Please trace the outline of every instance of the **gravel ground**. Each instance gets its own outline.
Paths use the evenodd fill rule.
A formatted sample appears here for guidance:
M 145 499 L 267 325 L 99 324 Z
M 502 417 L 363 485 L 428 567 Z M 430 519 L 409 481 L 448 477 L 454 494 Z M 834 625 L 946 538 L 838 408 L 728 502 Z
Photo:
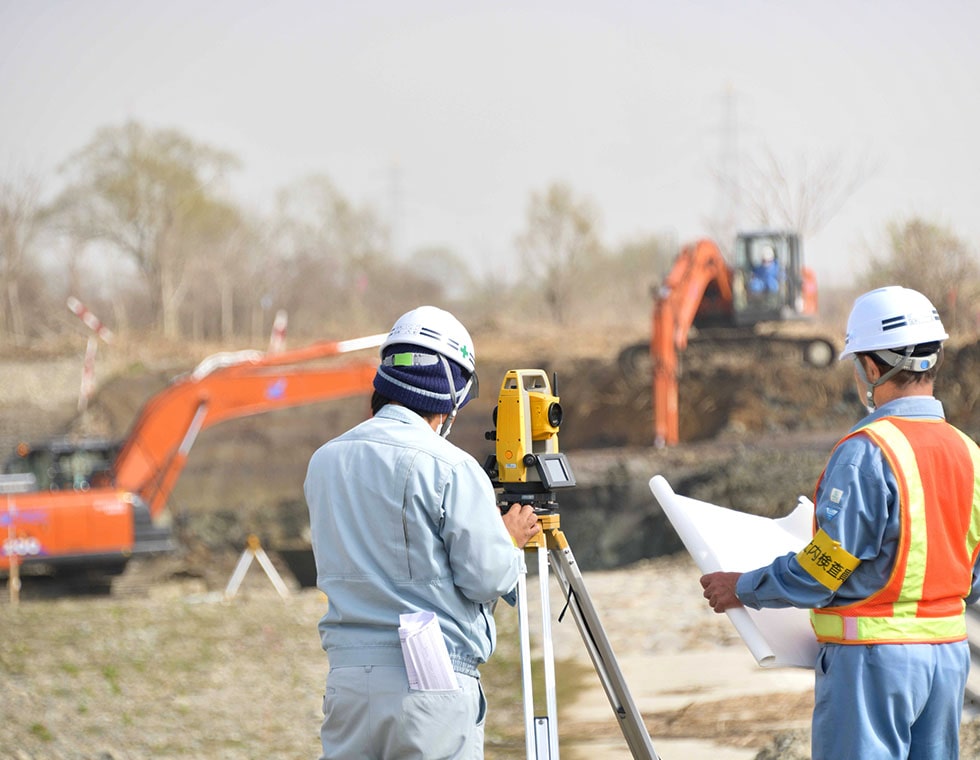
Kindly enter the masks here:
M 316 590 L 295 590 L 289 599 L 281 599 L 256 566 L 251 569 L 239 596 L 227 602 L 221 594 L 238 557 L 134 563 L 107 597 L 55 595 L 46 586 L 28 583 L 21 604 L 14 609 L 0 590 L 0 758 L 21 760 L 266 759 L 316 758 L 322 686 L 327 664 L 315 631 L 326 600 Z M 707 652 L 742 645 L 725 617 L 713 614 L 700 597 L 696 569 L 685 555 L 645 561 L 622 569 L 585 573 L 585 581 L 617 657 Z M 694 695 L 685 710 L 643 715 L 653 738 L 711 740 L 721 747 L 758 748 L 757 760 L 801 760 L 808 757 L 809 736 L 798 728 L 811 706 L 797 694 L 709 704 Z M 30 361 L 7 360 L 0 368 L 0 441 L 7 449 L 28 429 L 34 438 L 61 432 L 73 415 L 80 377 L 81 353 L 47 362 L 43 368 Z M 483 673 L 490 704 L 487 758 L 523 757 L 516 615 L 503 605 L 496 613 L 501 634 L 497 654 Z M 560 721 L 563 758 L 626 758 L 616 720 L 604 708 L 587 722 Z M 573 621 L 553 625 L 560 706 L 574 703 L 582 691 L 600 689 Z M 980 759 L 980 729 L 975 721 L 964 724 L 962 759 Z M 124 362 L 104 361 L 98 367 L 108 375 Z M 557 616 L 562 606 L 553 598 L 552 615 Z M 631 683 L 643 674 L 625 673 Z
M 53 596 L 46 587 L 27 583 L 21 603 L 14 607 L 4 595 L 0 605 L 0 757 L 21 760 L 130 760 L 182 758 L 229 760 L 316 758 L 322 684 L 327 665 L 314 628 L 326 601 L 317 590 L 295 588 L 287 600 L 279 597 L 256 563 L 252 565 L 236 598 L 227 601 L 222 593 L 236 558 L 215 563 L 209 578 L 181 578 L 174 562 L 133 564 L 108 597 Z M 618 659 L 730 649 L 740 641 L 725 617 L 713 614 L 698 596 L 697 570 L 686 555 L 674 555 L 616 570 L 585 573 L 584 581 Z M 730 705 L 700 701 L 696 694 L 682 711 L 644 715 L 651 737 L 713 741 L 720 747 L 756 747 L 759 760 L 802 760 L 808 756 L 808 735 L 799 729 L 812 704 L 805 694 L 732 700 Z M 496 656 L 483 672 L 490 705 L 487 758 L 521 757 L 524 753 L 519 680 L 520 664 L 515 610 L 502 605 L 497 612 L 500 640 Z M 558 672 L 558 706 L 575 703 L 583 691 L 601 689 L 571 616 L 551 630 Z M 571 758 L 628 758 L 613 713 L 600 710 L 585 723 L 560 719 L 563 753 Z M 980 734 L 975 723 L 964 726 L 963 759 L 980 758 Z M 539 650 L 535 576 L 529 582 L 532 641 Z M 552 619 L 562 610 L 553 595 Z M 627 682 L 645 675 L 626 672 Z
M 238 597 L 228 602 L 218 579 L 231 577 L 231 566 L 223 573 L 216 568 L 212 580 L 168 577 L 167 566 L 133 565 L 107 597 L 51 596 L 43 586 L 28 584 L 16 608 L 5 598 L 0 606 L 0 757 L 21 760 L 112 760 L 152 758 L 308 758 L 317 756 L 320 693 L 327 664 L 314 630 L 325 600 L 315 589 L 294 590 L 289 599 L 281 599 L 256 564 L 250 568 Z M 690 593 L 697 572 L 684 560 L 664 558 L 623 570 L 588 574 L 584 580 L 617 655 L 633 652 L 672 652 L 732 641 L 732 632 Z M 502 637 L 493 664 L 484 670 L 492 716 L 488 730 L 488 757 L 515 757 L 523 754 L 516 611 L 501 605 L 497 614 Z M 559 682 L 559 705 L 573 699 L 578 688 L 597 688 L 583 644 L 571 618 L 552 627 Z M 562 744 L 619 733 L 611 711 L 586 727 L 562 723 Z M 531 576 L 532 639 L 538 649 L 535 596 L 538 579 Z
M 22 760 L 157 758 L 315 758 L 321 680 L 325 663 L 314 629 L 323 597 L 310 590 L 285 600 L 250 577 L 243 596 L 225 604 L 221 593 L 209 592 L 197 580 L 138 587 L 123 595 L 25 600 L 15 609 L 8 604 L 0 605 L 0 622 L 4 632 L 0 650 L 0 757 Z

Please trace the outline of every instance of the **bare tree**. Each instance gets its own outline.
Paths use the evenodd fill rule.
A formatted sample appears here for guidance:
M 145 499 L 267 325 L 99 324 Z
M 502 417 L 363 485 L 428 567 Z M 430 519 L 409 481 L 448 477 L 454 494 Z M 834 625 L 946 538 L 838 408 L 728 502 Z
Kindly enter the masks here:
M 22 341 L 27 334 L 21 294 L 27 279 L 36 273 L 34 265 L 34 247 L 41 228 L 42 213 L 40 200 L 41 182 L 37 177 L 28 177 L 19 182 L 0 180 L 0 335 L 12 337 L 16 341 Z
M 599 214 L 592 201 L 576 199 L 571 188 L 566 183 L 554 183 L 543 193 L 532 193 L 527 211 L 526 230 L 516 239 L 516 244 L 530 273 L 535 277 L 534 286 L 543 296 L 552 317 L 559 325 L 565 322 L 571 310 L 569 301 L 574 300 L 582 284 L 582 275 L 589 262 L 601 255 L 602 248 L 597 231 Z
M 439 288 L 448 298 L 463 299 L 476 286 L 476 282 L 466 262 L 456 252 L 445 246 L 427 246 L 414 251 L 409 258 L 406 266 L 419 277 L 437 284 Z
M 891 223 L 887 230 L 887 244 L 880 253 L 872 253 L 862 280 L 865 289 L 897 284 L 916 289 L 924 294 L 934 303 L 941 314 L 947 329 L 956 329 L 958 325 L 973 325 L 977 300 L 980 296 L 980 268 L 974 251 L 947 227 L 915 217 L 904 221 Z
M 254 297 L 256 283 L 252 278 L 252 259 L 260 254 L 255 243 L 256 234 L 236 207 L 214 204 L 207 227 L 201 229 L 202 239 L 195 241 L 201 250 L 189 260 L 187 271 L 187 298 L 183 318 L 190 321 L 191 334 L 195 339 L 218 338 L 226 342 L 233 339 L 244 321 L 239 302 L 245 303 Z
M 227 205 L 217 200 L 218 185 L 227 171 L 238 163 L 230 154 L 196 143 L 175 130 L 151 130 L 131 121 L 121 127 L 101 129 L 90 143 L 65 163 L 63 170 L 70 182 L 54 207 L 73 233 L 86 240 L 105 242 L 133 259 L 148 288 L 149 294 L 165 336 L 173 338 L 179 337 L 179 313 L 187 288 L 188 262 L 211 245 L 221 217 L 227 212 Z
M 605 255 L 594 258 L 587 268 L 584 279 L 595 297 L 590 299 L 590 318 L 611 325 L 639 325 L 643 330 L 648 329 L 654 291 L 669 272 L 676 256 L 676 244 L 672 237 L 653 235 L 647 235 L 626 241 Z
M 818 232 L 837 214 L 871 174 L 872 170 L 866 161 L 861 160 L 849 165 L 842 156 L 836 155 L 817 160 L 801 156 L 791 165 L 778 157 L 767 147 L 761 162 L 751 164 L 744 181 L 738 183 L 743 203 L 760 226 L 792 229 L 805 239 Z
M 381 292 L 381 298 L 390 303 L 392 292 L 381 285 L 380 277 L 390 263 L 388 231 L 370 207 L 358 208 L 346 198 L 325 175 L 313 175 L 295 183 L 280 191 L 277 216 L 272 237 L 272 246 L 282 264 L 278 278 L 302 324 L 322 326 L 339 323 L 356 326 L 374 322 L 376 304 L 372 302 L 372 294 Z

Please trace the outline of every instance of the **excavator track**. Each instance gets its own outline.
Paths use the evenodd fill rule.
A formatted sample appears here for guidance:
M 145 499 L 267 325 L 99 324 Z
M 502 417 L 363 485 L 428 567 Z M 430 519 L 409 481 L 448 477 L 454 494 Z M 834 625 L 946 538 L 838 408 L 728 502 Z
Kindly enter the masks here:
M 760 333 L 750 328 L 715 328 L 692 333 L 688 338 L 688 347 L 700 350 L 713 348 L 720 352 L 749 351 L 762 357 L 771 357 L 780 349 L 786 355 L 795 354 L 803 364 L 817 368 L 826 368 L 832 364 L 837 354 L 837 348 L 830 340 L 821 336 L 810 336 L 773 333 Z M 650 343 L 643 342 L 630 345 L 621 350 L 617 358 L 620 371 L 631 386 L 648 386 L 652 375 Z
M 697 335 L 689 337 L 689 345 L 712 344 L 724 349 L 740 346 L 744 346 L 763 351 L 781 348 L 788 348 L 794 350 L 803 363 L 816 368 L 825 368 L 833 363 L 837 350 L 832 342 L 825 337 L 813 335 L 800 335 L 778 332 L 760 332 L 752 328 L 700 330 Z

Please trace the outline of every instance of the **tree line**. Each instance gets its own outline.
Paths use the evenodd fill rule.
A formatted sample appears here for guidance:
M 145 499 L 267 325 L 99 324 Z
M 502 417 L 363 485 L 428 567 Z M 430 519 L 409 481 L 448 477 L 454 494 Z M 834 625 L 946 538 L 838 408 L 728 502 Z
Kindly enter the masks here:
M 652 289 L 669 270 L 678 242 L 652 233 L 611 247 L 600 238 L 601 213 L 594 203 L 561 181 L 530 194 L 523 228 L 513 235 L 521 276 L 509 280 L 494 274 L 477 276 L 457 252 L 441 247 L 422 248 L 402 260 L 393 255 L 390 230 L 375 208 L 354 204 L 326 175 L 307 176 L 279 190 L 272 213 L 256 213 L 235 200 L 227 188 L 230 175 L 241 165 L 235 156 L 170 129 L 152 129 L 136 122 L 100 129 L 86 145 L 60 165 L 58 195 L 47 200 L 45 181 L 38 177 L 0 178 L 0 343 L 21 345 L 76 329 L 63 308 L 68 296 L 77 296 L 120 333 L 231 343 L 253 342 L 267 337 L 276 310 L 288 310 L 290 333 L 314 337 L 347 336 L 387 325 L 399 314 L 423 301 L 451 308 L 467 323 L 489 328 L 506 318 L 568 325 L 646 326 Z M 973 321 L 980 274 L 972 249 L 944 226 L 916 218 L 894 223 L 881 250 L 870 251 L 865 286 L 896 282 L 920 288 L 955 319 Z M 841 198 L 841 185 L 820 188 L 824 205 L 781 204 L 778 184 L 755 180 L 756 188 L 743 187 L 761 225 L 793 226 L 801 215 L 810 225 L 830 198 Z M 786 197 L 799 188 L 783 187 Z

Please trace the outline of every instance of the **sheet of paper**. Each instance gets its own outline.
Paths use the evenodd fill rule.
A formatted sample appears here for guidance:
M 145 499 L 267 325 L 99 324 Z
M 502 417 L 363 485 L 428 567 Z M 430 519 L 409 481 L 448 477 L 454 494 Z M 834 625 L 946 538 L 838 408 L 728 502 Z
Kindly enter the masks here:
M 401 614 L 399 618 L 399 635 L 410 687 L 416 690 L 454 690 L 459 688 L 455 673 L 452 667 L 437 616 L 431 610 L 422 612 Z
M 747 571 L 766 565 L 776 557 L 802 549 L 812 537 L 813 504 L 802 496 L 795 510 L 784 518 L 772 519 L 748 514 L 675 494 L 666 479 L 658 475 L 649 480 L 649 487 L 702 573 L 721 571 Z M 737 608 L 725 612 L 761 667 L 814 667 L 818 646 L 810 624 L 808 611 L 794 608 L 753 610 L 746 608 Z

